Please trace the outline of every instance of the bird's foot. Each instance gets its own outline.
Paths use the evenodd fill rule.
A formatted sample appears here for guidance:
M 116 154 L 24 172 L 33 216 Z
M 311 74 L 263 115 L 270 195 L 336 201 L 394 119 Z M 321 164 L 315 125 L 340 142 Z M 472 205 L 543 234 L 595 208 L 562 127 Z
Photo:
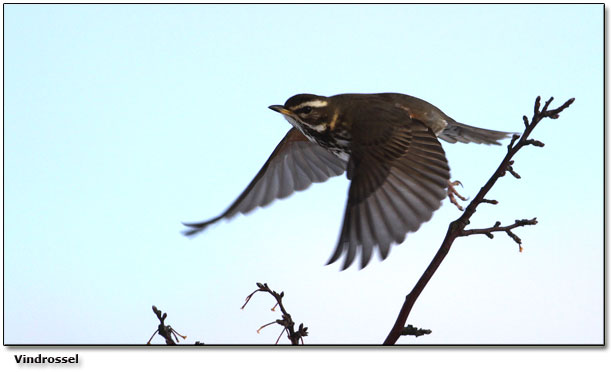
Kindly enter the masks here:
M 465 201 L 469 199 L 460 195 L 457 191 L 454 186 L 458 186 L 458 185 L 462 186 L 461 182 L 457 180 L 458 181 L 448 181 L 448 196 L 452 204 L 453 204 L 461 211 L 465 210 L 464 209 L 458 202 L 456 198 L 457 196 L 460 200 Z

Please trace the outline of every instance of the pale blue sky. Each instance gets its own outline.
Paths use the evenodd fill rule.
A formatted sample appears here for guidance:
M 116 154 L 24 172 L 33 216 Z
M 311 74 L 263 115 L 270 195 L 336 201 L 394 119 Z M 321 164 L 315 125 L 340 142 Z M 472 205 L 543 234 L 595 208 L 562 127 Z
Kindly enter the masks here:
M 374 260 L 365 270 L 339 271 L 339 265 L 324 266 L 337 240 L 349 181 L 340 176 L 255 212 L 211 228 L 192 240 L 181 235 L 181 222 L 205 219 L 220 213 L 244 189 L 290 126 L 281 116 L 266 108 L 297 93 L 400 92 L 426 99 L 460 122 L 497 130 L 522 131 L 522 115 L 531 116 L 535 96 L 556 97 L 555 106 L 574 96 L 577 102 L 556 121 L 543 121 L 532 136 L 546 144 L 545 148 L 526 148 L 514 159 L 522 180 L 504 177 L 488 196 L 501 202 L 496 206 L 482 205 L 471 222 L 474 229 L 536 216 L 540 224 L 515 231 L 525 243 L 523 254 L 507 235 L 459 239 L 413 309 L 408 323 L 434 330 L 430 336 L 400 340 L 415 344 L 506 343 L 601 343 L 603 339 L 603 5 L 157 5 L 5 5 L 4 167 L 4 342 L 11 344 L 143 344 L 157 326 L 151 304 L 169 313 L 168 323 L 194 340 L 212 344 L 267 344 L 275 342 L 281 327 L 272 325 L 257 335 L 256 328 L 281 316 L 271 312 L 272 298 L 260 293 L 241 311 L 244 298 L 262 281 L 285 294 L 286 305 L 296 321 L 310 327 L 309 344 L 381 344 L 394 321 L 403 300 L 437 250 L 448 225 L 460 213 L 447 201 L 421 229 L 393 248 L 387 261 Z M 505 155 L 505 147 L 443 143 L 455 178 L 464 184 L 463 194 L 473 197 Z

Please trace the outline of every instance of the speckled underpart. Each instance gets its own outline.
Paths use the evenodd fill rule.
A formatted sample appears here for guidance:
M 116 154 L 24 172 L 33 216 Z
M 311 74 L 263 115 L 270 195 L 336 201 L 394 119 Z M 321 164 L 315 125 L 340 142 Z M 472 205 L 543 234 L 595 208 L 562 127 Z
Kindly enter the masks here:
M 325 126 L 323 130 L 319 131 L 311 128 L 306 124 L 299 121 L 289 116 L 284 116 L 295 128 L 300 130 L 310 141 L 316 143 L 334 154 L 344 161 L 348 161 L 351 151 L 350 144 L 351 138 L 347 123 L 339 121 L 335 124 L 333 130 L 329 126 Z

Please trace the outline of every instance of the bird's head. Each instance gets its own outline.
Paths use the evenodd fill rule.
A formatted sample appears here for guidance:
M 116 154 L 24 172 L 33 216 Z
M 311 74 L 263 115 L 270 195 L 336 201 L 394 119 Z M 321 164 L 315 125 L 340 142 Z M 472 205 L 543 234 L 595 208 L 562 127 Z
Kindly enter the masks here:
M 273 105 L 268 108 L 280 113 L 295 127 L 300 127 L 305 126 L 317 132 L 322 132 L 326 130 L 335 113 L 335 109 L 331 103 L 331 99 L 327 97 L 310 94 L 298 94 L 288 99 L 284 105 Z

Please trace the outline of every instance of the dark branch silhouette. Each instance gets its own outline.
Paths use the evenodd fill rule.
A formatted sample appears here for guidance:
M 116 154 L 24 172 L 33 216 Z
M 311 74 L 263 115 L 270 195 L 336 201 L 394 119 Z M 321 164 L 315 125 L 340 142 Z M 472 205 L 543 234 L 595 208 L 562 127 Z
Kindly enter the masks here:
M 246 297 L 245 303 L 242 307 L 243 310 L 254 294 L 258 292 L 265 292 L 270 294 L 276 299 L 276 305 L 270 310 L 275 311 L 276 306 L 279 306 L 282 313 L 282 318 L 266 324 L 260 327 L 257 331 L 258 334 L 263 328 L 273 324 L 278 324 L 283 326 L 283 330 L 276 341 L 277 345 L 283 333 L 287 331 L 287 336 L 293 345 L 303 344 L 303 337 L 308 336 L 307 329 L 303 324 L 300 324 L 297 331 L 294 330 L 295 323 L 294 323 L 290 314 L 286 310 L 282 302 L 284 292 L 278 293 L 270 289 L 267 284 L 256 283 L 259 289 L 256 290 Z
M 499 166 L 491 177 L 466 208 L 463 214 L 449 225 L 446 235 L 438 251 L 429 265 L 412 290 L 407 296 L 394 325 L 384 342 L 385 345 L 394 345 L 404 331 L 407 319 L 415 302 L 448 253 L 455 239 L 459 237 L 480 234 L 493 238 L 492 232 L 506 232 L 521 247 L 521 239 L 511 231 L 515 228 L 530 225 L 537 224 L 536 218 L 529 220 L 517 220 L 514 224 L 502 227 L 499 221 L 492 228 L 465 230 L 478 206 L 483 203 L 498 204 L 496 200 L 485 199 L 486 195 L 494 185 L 499 178 L 504 176 L 508 172 L 518 179 L 522 177 L 513 169 L 513 156 L 524 147 L 530 145 L 537 147 L 544 147 L 542 142 L 528 138 L 538 123 L 544 118 L 557 119 L 560 113 L 574 102 L 573 97 L 556 109 L 548 109 L 553 97 L 546 102 L 540 111 L 541 97 L 536 97 L 533 116 L 530 122 L 527 117 L 523 116 L 525 128 L 522 135 L 514 135 L 508 147 L 507 153 Z
M 529 220 L 528 219 L 516 220 L 514 224 L 506 226 L 500 226 L 501 222 L 497 221 L 493 227 L 480 229 L 475 229 L 463 230 L 460 234 L 460 236 L 467 236 L 472 235 L 481 234 L 485 235 L 491 239 L 495 238 L 494 237 L 493 232 L 506 232 L 519 246 L 521 252 L 522 248 L 522 241 L 512 230 L 518 227 L 526 226 L 531 225 L 536 225 L 538 221 L 534 218 Z
M 413 326 L 410 324 L 406 327 L 405 327 L 401 333 L 401 335 L 409 335 L 417 337 L 430 334 L 433 331 L 426 329 L 418 328 Z
M 148 346 L 153 338 L 157 333 L 164 338 L 167 345 L 176 345 L 179 341 L 178 336 L 183 337 L 181 338 L 186 339 L 186 336 L 181 335 L 176 331 L 169 325 L 164 324 L 165 320 L 167 317 L 167 313 L 163 313 L 159 310 L 153 304 L 152 309 L 156 315 L 160 323 L 157 330 L 153 334 L 147 343 Z M 174 336 L 174 339 L 171 337 Z

